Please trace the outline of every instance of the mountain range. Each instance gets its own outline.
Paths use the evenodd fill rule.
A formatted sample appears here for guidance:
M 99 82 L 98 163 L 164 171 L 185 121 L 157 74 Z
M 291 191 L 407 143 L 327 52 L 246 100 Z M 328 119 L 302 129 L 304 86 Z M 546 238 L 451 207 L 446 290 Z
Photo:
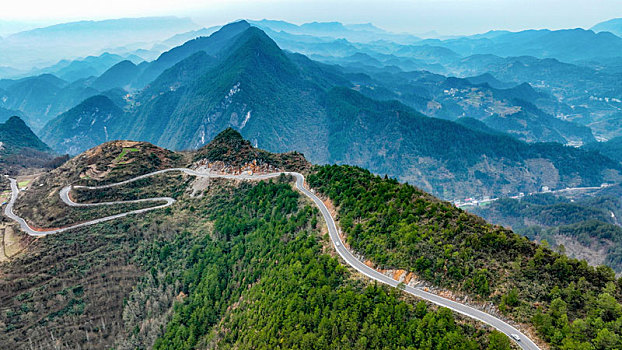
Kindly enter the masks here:
M 618 57 L 622 43 L 622 38 L 608 32 L 595 33 L 593 30 L 578 29 L 554 30 L 528 30 L 517 32 L 490 32 L 479 36 L 445 40 L 429 39 L 422 42 L 426 44 L 443 46 L 465 56 L 477 54 L 491 54 L 503 57 L 512 56 L 531 56 L 539 58 L 557 58 L 566 62 L 604 57 Z
M 363 69 L 367 75 L 362 77 L 351 77 L 360 92 L 370 97 L 382 100 L 398 100 L 429 116 L 451 120 L 465 117 L 476 118 L 495 130 L 506 133 L 526 142 L 555 142 L 565 144 L 583 144 L 596 141 L 590 129 L 586 126 L 556 117 L 557 114 L 570 111 L 570 107 L 558 101 L 549 94 L 536 90 L 528 83 L 516 84 L 501 82 L 489 74 L 465 78 L 447 77 L 426 72 L 391 72 L 368 70 Z
M 416 349 L 507 350 L 518 348 L 614 350 L 622 348 L 622 257 L 622 145 L 620 38 L 614 34 L 616 21 L 596 26 L 594 30 L 493 31 L 473 36 L 432 39 L 388 32 L 373 25 L 327 22 L 242 21 L 201 29 L 189 20 L 167 17 L 72 23 L 16 34 L 0 42 L 0 51 L 31 41 L 43 50 L 31 53 L 34 62 L 55 43 L 59 54 L 78 42 L 63 46 L 63 40 L 94 40 L 81 49 L 94 53 L 67 56 L 23 76 L 0 80 L 0 176 L 0 202 L 8 201 L 0 227 L 0 347 L 15 349 Z M 8 66 L 0 74 L 21 74 Z
M 0 80 L 0 106 L 7 109 L 20 111 L 31 126 L 36 132 L 40 129 L 51 119 L 63 112 L 75 106 L 85 99 L 98 93 L 98 91 L 88 86 L 87 81 L 81 80 L 71 83 L 50 74 L 44 74 L 37 76 L 29 77 L 16 80 Z
M 360 42 L 355 39 L 349 41 L 338 33 L 363 33 L 368 36 L 392 34 L 369 25 L 345 25 L 337 23 L 317 23 L 298 26 L 283 21 L 250 21 L 261 28 L 284 49 L 301 53 L 325 63 L 340 65 L 346 73 L 371 75 L 373 79 L 363 81 L 363 93 L 378 99 L 397 99 L 427 115 L 454 120 L 463 116 L 476 117 L 495 129 L 512 135 L 527 142 L 555 142 L 577 145 L 593 142 L 595 137 L 602 140 L 618 136 L 622 130 L 617 124 L 619 104 L 615 84 L 618 79 L 615 57 L 585 58 L 569 63 L 529 56 L 505 57 L 488 54 L 475 54 L 467 57 L 437 43 L 418 41 L 412 38 L 405 44 L 391 39 Z M 101 92 L 105 89 L 121 87 L 132 93 L 138 92 L 186 55 L 185 52 L 195 53 L 202 44 L 202 50 L 219 50 L 217 44 L 205 44 L 207 37 L 199 37 L 215 32 L 217 26 L 182 33 L 160 42 L 160 49 L 169 47 L 189 38 L 197 38 L 168 52 L 152 62 L 139 63 L 143 59 L 126 51 L 123 55 L 105 53 L 100 56 L 61 62 L 51 67 L 31 71 L 32 74 L 52 73 L 72 84 L 81 84 Z M 36 104 L 41 99 L 33 97 L 33 101 L 19 101 L 11 106 L 0 105 L 5 108 L 24 105 L 23 112 L 25 119 L 42 120 L 31 124 L 36 131 L 50 118 L 45 113 L 49 104 L 45 104 L 36 111 L 26 111 L 28 104 Z M 126 59 L 132 61 L 137 67 L 124 66 L 122 72 L 124 79 L 113 83 L 110 79 L 111 71 L 106 78 L 109 82 L 101 84 L 93 82 L 98 73 Z M 532 35 L 526 32 L 514 33 L 500 31 L 462 38 L 466 40 L 498 39 L 513 34 L 507 41 L 524 43 L 518 39 Z M 538 94 L 528 94 L 535 97 L 524 99 L 523 95 L 513 96 L 495 91 L 501 89 L 522 88 L 527 82 Z M 424 76 L 425 80 L 419 82 L 412 71 L 421 68 L 445 77 Z M 456 80 L 452 76 L 470 79 L 483 75 L 486 79 L 474 82 L 470 87 Z M 51 104 L 52 117 L 70 108 Z M 540 45 L 547 46 L 546 35 L 533 35 Z M 564 35 L 581 37 L 585 31 L 569 31 Z M 446 94 L 445 90 L 460 89 L 457 94 Z M 490 87 L 480 86 L 485 80 L 491 83 Z M 441 44 L 458 39 L 442 39 Z M 94 95 L 92 90 L 83 98 Z M 348 77 L 353 82 L 362 81 Z M 586 81 L 585 86 L 576 82 Z M 592 129 L 592 137 L 586 128 Z
M 310 160 L 317 163 L 334 162 L 365 166 L 376 173 L 386 173 L 447 198 L 472 194 L 496 194 L 538 191 L 541 186 L 557 187 L 595 185 L 620 179 L 621 165 L 598 154 L 554 144 L 527 144 L 508 136 L 476 130 L 448 121 L 426 117 L 399 102 L 373 100 L 352 89 L 356 87 L 345 73 L 334 67 L 315 62 L 301 55 L 284 52 L 261 30 L 242 21 L 227 25 L 209 37 L 196 39 L 167 52 L 146 67 L 137 77 L 163 72 L 127 104 L 114 106 L 111 99 L 101 98 L 89 100 L 48 123 L 42 131 L 43 139 L 60 152 L 80 152 L 99 142 L 114 139 L 141 140 L 178 150 L 199 148 L 223 129 L 233 126 L 255 145 L 277 152 L 296 150 L 309 155 Z M 527 86 L 511 92 L 495 90 L 496 95 L 539 95 Z M 524 102 L 523 110 L 540 112 Z
M 377 85 L 393 90 L 394 94 L 412 96 L 420 100 L 432 100 L 431 107 L 444 101 L 434 101 L 435 97 L 442 97 L 438 92 L 420 84 L 413 90 L 396 89 L 395 78 L 391 84 L 378 84 L 378 77 L 387 74 L 407 76 L 411 73 L 425 71 L 449 77 L 468 78 L 487 74 L 504 83 L 505 89 L 527 83 L 536 90 L 550 96 L 535 103 L 529 101 L 549 116 L 542 116 L 540 112 L 526 116 L 514 116 L 523 124 L 537 123 L 536 130 L 511 130 L 519 124 L 504 123 L 506 127 L 524 140 L 554 141 L 559 142 L 563 137 L 571 144 L 578 144 L 585 135 L 584 130 L 568 139 L 568 125 L 562 128 L 567 130 L 560 134 L 559 129 L 551 126 L 551 117 L 591 128 L 596 138 L 607 139 L 620 135 L 620 127 L 616 123 L 620 106 L 616 85 L 621 71 L 616 47 L 620 45 L 620 38 L 608 32 L 599 33 L 581 29 L 552 31 L 548 30 L 515 32 L 497 31 L 472 36 L 416 41 L 406 44 L 388 40 L 365 42 L 350 41 L 342 37 L 302 34 L 294 28 L 287 32 L 288 26 L 275 26 L 271 29 L 266 23 L 262 27 L 283 49 L 304 54 L 315 60 L 330 64 L 338 64 L 353 73 L 373 74 Z M 461 116 L 465 109 L 443 108 L 442 112 L 454 119 Z M 403 101 L 428 115 L 436 109 L 413 104 Z M 466 113 L 483 113 L 489 106 L 469 108 Z M 475 99 L 461 100 L 469 103 Z M 537 128 L 544 128 L 541 133 Z M 583 143 L 591 141 L 584 139 Z
M 0 40 L 0 65 L 26 70 L 35 67 L 40 67 L 54 64 L 60 60 L 97 55 L 112 50 L 117 53 L 130 52 L 148 45 L 152 45 L 164 37 L 169 37 L 182 32 L 197 29 L 197 25 L 188 18 L 166 17 L 147 17 L 143 18 L 130 18 L 111 20 L 70 22 L 34 29 L 12 34 Z

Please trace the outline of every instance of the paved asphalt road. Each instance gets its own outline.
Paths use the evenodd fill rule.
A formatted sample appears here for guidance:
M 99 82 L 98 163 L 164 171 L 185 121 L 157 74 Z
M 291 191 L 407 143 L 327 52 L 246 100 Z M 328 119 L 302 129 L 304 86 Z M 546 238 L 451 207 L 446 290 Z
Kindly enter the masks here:
M 421 289 L 408 286 L 404 286 L 404 291 L 417 297 L 424 299 L 440 306 L 448 308 L 456 312 L 485 323 L 506 334 L 511 339 L 516 340 L 510 335 L 515 334 L 519 336 L 520 341 L 515 342 L 523 349 L 539 349 L 536 344 L 514 327 L 503 321 L 491 315 L 463 304 L 453 301 L 425 291 Z M 394 287 L 398 287 L 399 282 L 369 267 L 359 260 L 343 245 L 334 221 L 327 208 L 321 200 L 313 193 L 304 187 L 304 177 L 298 173 L 288 173 L 295 176 L 297 180 L 296 183 L 297 188 L 307 196 L 313 200 L 320 210 L 328 226 L 330 237 L 339 255 L 351 266 L 367 277 Z
M 295 176 L 297 189 L 312 200 L 320 210 L 329 230 L 329 235 L 337 252 L 348 264 L 367 277 L 393 287 L 398 287 L 399 282 L 367 266 L 353 255 L 344 245 L 340 237 L 335 223 L 326 206 L 314 193 L 306 189 L 304 185 L 304 177 L 301 173 L 292 172 L 274 173 L 258 175 L 243 174 L 239 175 L 226 175 L 200 172 L 185 168 L 174 168 L 158 171 L 140 176 L 121 182 L 107 185 L 90 187 L 84 186 L 74 186 L 73 188 L 100 189 L 123 185 L 137 180 L 172 171 L 179 171 L 192 176 L 248 180 L 259 180 L 277 177 L 283 174 Z M 12 196 L 4 211 L 5 215 L 18 223 L 23 231 L 32 236 L 43 236 L 69 230 L 74 228 L 87 226 L 115 219 L 129 215 L 141 213 L 169 206 L 175 202 L 174 198 L 166 197 L 153 198 L 131 201 L 122 201 L 91 204 L 81 204 L 73 202 L 69 196 L 72 186 L 67 186 L 59 192 L 64 203 L 71 206 L 85 206 L 108 205 L 151 201 L 156 202 L 166 201 L 166 203 L 156 206 L 132 211 L 102 218 L 58 229 L 47 231 L 35 231 L 21 218 L 13 213 L 13 207 L 18 196 L 19 191 L 16 180 L 10 179 L 11 184 Z M 533 350 L 539 349 L 537 345 L 513 326 L 489 314 L 466 305 L 441 297 L 418 288 L 402 285 L 404 291 L 415 296 L 451 310 L 489 325 L 504 333 L 518 344 L 522 349 Z M 521 341 L 516 341 L 511 335 L 518 335 Z

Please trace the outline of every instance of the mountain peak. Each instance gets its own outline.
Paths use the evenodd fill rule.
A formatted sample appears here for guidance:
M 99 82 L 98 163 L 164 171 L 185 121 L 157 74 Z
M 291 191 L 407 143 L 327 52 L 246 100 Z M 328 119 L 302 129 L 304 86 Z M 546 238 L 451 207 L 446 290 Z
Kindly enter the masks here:
M 223 66 L 233 68 L 240 71 L 252 71 L 252 75 L 255 76 L 259 73 L 263 72 L 276 77 L 291 77 L 292 74 L 297 74 L 297 69 L 275 42 L 264 32 L 260 29 L 256 27 L 249 27 L 240 36 L 232 48 L 231 53 Z
M 30 148 L 39 151 L 48 152 L 50 151 L 49 147 L 38 138 L 20 117 L 16 116 L 12 116 L 4 123 L 0 125 L 0 141 L 3 145 L 3 153 L 16 153 L 25 148 Z
M 230 32 L 237 33 L 251 27 L 251 25 L 245 20 L 241 20 L 233 22 L 227 24 L 223 26 L 216 32 L 215 33 L 225 34 Z
M 214 139 L 205 146 L 198 150 L 199 157 L 208 159 L 210 161 L 218 161 L 231 162 L 237 160 L 241 155 L 244 159 L 247 154 L 252 153 L 253 148 L 248 140 L 245 140 L 239 132 L 229 127 L 215 136 Z
M 244 31 L 241 36 L 238 42 L 262 43 L 269 46 L 273 48 L 279 49 L 277 44 L 262 30 L 256 27 L 251 26 Z
M 235 21 L 228 24 L 225 26 L 234 25 L 241 25 L 245 26 L 250 27 L 250 24 L 244 19 L 240 19 L 242 20 Z
M 250 27 L 250 24 L 244 20 L 236 21 L 225 25 L 209 36 L 205 37 L 197 37 L 171 49 L 161 54 L 158 59 L 152 62 L 148 65 L 134 84 L 135 87 L 142 88 L 154 80 L 167 69 L 171 67 L 198 52 L 202 51 L 211 56 L 218 56 L 221 52 L 230 47 L 233 41 L 246 30 Z
M 19 117 L 17 116 L 12 116 L 5 122 L 5 126 L 9 127 L 18 127 L 22 128 L 23 127 L 27 127 L 26 123 Z
M 230 146 L 236 149 L 239 149 L 246 146 L 250 146 L 250 142 L 244 139 L 242 135 L 236 130 L 230 127 L 224 130 L 215 136 L 214 138 L 206 147 L 225 144 Z
M 217 134 L 210 143 L 198 150 L 194 158 L 196 161 L 206 160 L 211 163 L 219 163 L 224 169 L 243 169 L 247 168 L 254 171 L 264 171 L 293 170 L 300 171 L 308 167 L 309 164 L 301 153 L 295 152 L 277 154 L 254 148 L 249 141 L 245 139 L 239 132 L 230 127 Z

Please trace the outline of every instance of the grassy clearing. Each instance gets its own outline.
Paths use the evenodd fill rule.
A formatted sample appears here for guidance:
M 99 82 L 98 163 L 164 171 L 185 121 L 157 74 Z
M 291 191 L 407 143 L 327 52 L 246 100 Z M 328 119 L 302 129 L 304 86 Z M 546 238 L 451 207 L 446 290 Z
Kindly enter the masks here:
M 137 148 L 123 148 L 122 152 L 116 157 L 114 161 L 117 162 L 121 161 L 129 152 L 137 152 L 140 150 Z
M 23 188 L 27 186 L 31 181 L 32 180 L 27 180 L 19 182 L 18 181 L 18 186 L 19 188 Z

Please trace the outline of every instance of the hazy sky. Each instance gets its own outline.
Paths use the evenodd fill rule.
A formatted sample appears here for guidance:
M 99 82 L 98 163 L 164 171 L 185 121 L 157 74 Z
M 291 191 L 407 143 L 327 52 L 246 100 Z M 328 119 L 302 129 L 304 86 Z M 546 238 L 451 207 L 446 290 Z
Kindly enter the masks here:
M 622 16 L 622 0 L 386 0 L 381 1 L 369 0 L 356 1 L 348 0 L 337 1 L 319 0 L 265 0 L 253 1 L 227 0 L 28 0 L 0 0 L 0 20 L 37 22 L 47 24 L 78 20 L 163 15 L 189 16 L 202 25 L 215 25 L 242 18 L 259 19 L 264 18 L 281 19 L 297 23 L 312 21 L 339 21 L 347 23 L 358 23 L 371 22 L 390 31 L 418 33 L 436 31 L 442 34 L 470 34 L 495 29 L 520 30 L 530 28 L 549 28 L 553 29 L 582 27 L 587 29 L 599 21 Z

